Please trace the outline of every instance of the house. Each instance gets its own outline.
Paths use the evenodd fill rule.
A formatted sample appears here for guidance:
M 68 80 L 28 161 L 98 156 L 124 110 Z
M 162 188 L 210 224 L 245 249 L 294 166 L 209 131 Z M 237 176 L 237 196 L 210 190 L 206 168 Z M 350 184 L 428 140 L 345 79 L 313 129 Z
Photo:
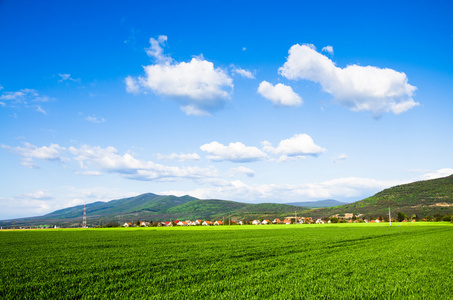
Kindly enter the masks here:
M 210 226 L 214 224 L 210 221 L 204 221 L 202 224 L 202 226 Z
M 259 220 L 255 220 L 251 223 L 254 225 L 261 225 L 261 222 Z
M 318 224 L 325 224 L 325 222 L 321 219 L 317 219 L 315 223 Z
M 179 226 L 188 226 L 188 223 L 185 221 L 180 221 L 177 223 L 175 223 Z
M 416 220 L 414 219 L 412 220 L 410 221 L 412 222 L 416 222 Z
M 374 220 L 372 220 L 368 223 L 376 223 L 376 221 Z
M 132 225 L 132 223 L 127 222 L 123 224 L 123 227 L 131 227 Z
M 218 220 L 219 221 L 215 221 L 214 224 L 215 225 L 223 225 L 222 221 Z
M 193 225 L 200 225 L 204 222 L 201 220 L 195 220 L 193 223 Z
M 291 220 L 289 219 L 284 219 L 283 223 L 286 224 L 291 224 Z
M 273 220 L 273 223 L 276 224 L 280 224 L 283 222 L 279 219 L 277 218 Z
M 170 227 L 171 227 L 173 226 L 172 222 L 167 221 L 166 223 L 165 221 L 165 226 Z
M 238 223 L 239 225 L 243 225 L 243 221 L 239 221 Z
M 143 221 L 141 222 L 140 223 L 140 227 L 149 227 L 150 223 L 149 222 L 145 222 Z
M 269 220 L 263 220 L 262 224 L 264 225 L 271 224 L 271 221 Z

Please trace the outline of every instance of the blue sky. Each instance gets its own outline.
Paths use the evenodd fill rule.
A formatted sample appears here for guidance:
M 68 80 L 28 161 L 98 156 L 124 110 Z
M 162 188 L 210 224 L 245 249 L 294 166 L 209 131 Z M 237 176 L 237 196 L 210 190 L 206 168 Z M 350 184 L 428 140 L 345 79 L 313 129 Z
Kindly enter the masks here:
M 225 199 L 247 202 L 288 202 L 330 199 L 345 201 L 360 200 L 393 185 L 450 175 L 453 171 L 452 147 L 453 75 L 453 4 L 448 1 L 382 1 L 374 3 L 325 1 L 321 3 L 297 1 L 272 2 L 264 1 L 175 1 L 167 2 L 133 1 L 129 3 L 108 1 L 0 1 L 0 206 L 0 219 L 40 215 L 73 205 L 121 198 L 147 192 Z

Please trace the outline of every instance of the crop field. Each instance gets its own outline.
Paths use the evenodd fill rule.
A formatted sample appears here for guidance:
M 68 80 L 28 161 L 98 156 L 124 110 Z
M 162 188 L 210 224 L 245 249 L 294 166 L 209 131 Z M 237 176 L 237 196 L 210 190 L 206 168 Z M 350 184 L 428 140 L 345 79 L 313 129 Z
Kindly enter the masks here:
M 253 226 L 170 228 L 69 229 L 0 231 L 0 299 L 86 299 L 90 298 L 111 299 L 285 299 L 453 299 L 453 225 L 444 223 L 396 224 L 391 227 L 386 224 L 349 224 Z

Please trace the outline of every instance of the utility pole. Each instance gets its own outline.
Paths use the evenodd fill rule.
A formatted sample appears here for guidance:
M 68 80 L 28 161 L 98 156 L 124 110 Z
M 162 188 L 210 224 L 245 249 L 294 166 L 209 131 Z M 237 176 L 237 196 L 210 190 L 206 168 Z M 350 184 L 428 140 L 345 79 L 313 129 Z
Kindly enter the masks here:
M 83 217 L 83 221 L 82 228 L 87 228 L 86 215 L 86 201 L 84 204 Z

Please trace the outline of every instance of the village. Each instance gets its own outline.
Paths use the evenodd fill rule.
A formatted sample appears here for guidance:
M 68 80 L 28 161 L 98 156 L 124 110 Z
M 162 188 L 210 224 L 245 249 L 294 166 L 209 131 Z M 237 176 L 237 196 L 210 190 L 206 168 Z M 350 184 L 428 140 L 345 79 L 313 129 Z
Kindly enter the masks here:
M 300 217 L 288 217 L 281 221 L 278 217 L 271 221 L 266 219 L 247 221 L 246 220 L 235 222 L 237 221 L 230 221 L 218 220 L 214 221 L 206 220 L 204 221 L 200 219 L 195 221 L 187 220 L 184 221 L 180 220 L 157 222 L 148 222 L 144 221 L 132 222 L 125 222 L 121 227 L 162 227 L 185 226 L 212 226 L 235 225 L 275 225 L 282 224 L 286 225 L 297 224 L 319 224 L 342 223 L 379 223 L 384 221 L 377 219 L 368 220 L 366 219 L 357 219 L 353 220 L 352 218 L 348 220 L 335 218 L 335 217 L 327 220 L 323 219 L 316 219 Z M 410 221 L 415 223 L 415 220 Z

